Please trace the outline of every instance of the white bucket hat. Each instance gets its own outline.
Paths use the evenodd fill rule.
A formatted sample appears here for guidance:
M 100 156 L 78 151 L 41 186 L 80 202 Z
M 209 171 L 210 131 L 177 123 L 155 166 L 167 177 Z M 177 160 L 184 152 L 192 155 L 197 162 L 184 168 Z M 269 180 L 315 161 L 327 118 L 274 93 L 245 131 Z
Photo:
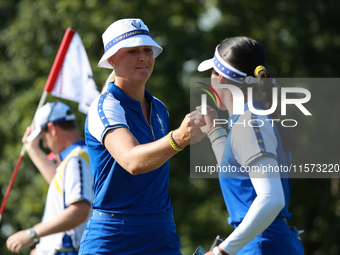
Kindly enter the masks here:
M 55 124 L 56 124 L 71 120 L 75 120 L 75 116 L 72 111 L 70 107 L 65 104 L 61 102 L 55 101 L 57 102 L 46 103 L 45 105 L 38 109 L 35 115 L 34 120 L 34 124 L 35 128 L 33 132 L 27 137 L 27 142 L 31 142 L 32 141 L 39 136 L 40 132 L 47 126 L 47 123 L 51 122 Z
M 149 32 L 148 28 L 141 19 L 121 19 L 111 24 L 102 35 L 105 53 L 99 61 L 98 66 L 104 68 L 113 69 L 112 65 L 109 64 L 107 60 L 119 50 L 119 49 L 124 48 L 142 46 L 152 46 L 155 59 L 162 51 L 162 47 L 157 44 L 152 38 Z

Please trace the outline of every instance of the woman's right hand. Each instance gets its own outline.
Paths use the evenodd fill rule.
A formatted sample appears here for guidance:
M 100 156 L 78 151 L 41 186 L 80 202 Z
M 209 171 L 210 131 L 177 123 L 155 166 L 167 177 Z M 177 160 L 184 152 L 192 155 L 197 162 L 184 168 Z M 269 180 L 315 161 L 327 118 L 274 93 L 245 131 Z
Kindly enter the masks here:
M 194 112 L 187 114 L 183 120 L 179 128 L 173 131 L 173 137 L 177 145 L 182 148 L 190 144 L 193 144 L 199 142 L 205 137 L 205 133 L 202 132 L 199 126 L 194 123 L 196 119 L 195 115 L 196 115 L 195 110 Z

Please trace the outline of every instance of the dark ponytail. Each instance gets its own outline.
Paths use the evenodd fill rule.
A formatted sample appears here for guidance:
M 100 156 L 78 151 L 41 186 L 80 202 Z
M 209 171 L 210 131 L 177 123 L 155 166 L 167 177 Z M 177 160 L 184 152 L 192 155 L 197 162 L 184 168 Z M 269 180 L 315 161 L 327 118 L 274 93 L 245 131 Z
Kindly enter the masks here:
M 270 73 L 266 70 L 262 70 L 261 72 L 260 70 L 258 77 L 260 78 L 260 82 L 253 87 L 258 87 L 257 89 L 261 91 L 263 101 L 266 102 L 266 109 L 270 109 L 272 105 L 272 101 L 273 95 L 272 91 L 274 86 L 272 77 Z M 278 128 L 285 151 L 289 151 L 293 152 L 295 151 L 297 147 L 297 143 L 295 138 L 294 138 L 292 133 L 288 127 L 283 127 L 280 123 L 276 123 Z M 272 120 L 273 119 L 280 119 L 280 115 L 278 113 L 276 109 L 271 115 Z
M 274 86 L 271 74 L 266 70 L 261 70 L 258 74 L 259 79 L 260 77 L 260 82 L 256 84 L 253 85 L 255 91 L 259 91 L 261 95 L 261 101 L 262 99 L 265 103 L 266 101 L 266 109 L 268 109 L 270 108 L 272 104 L 272 100 L 273 96 L 272 90 Z

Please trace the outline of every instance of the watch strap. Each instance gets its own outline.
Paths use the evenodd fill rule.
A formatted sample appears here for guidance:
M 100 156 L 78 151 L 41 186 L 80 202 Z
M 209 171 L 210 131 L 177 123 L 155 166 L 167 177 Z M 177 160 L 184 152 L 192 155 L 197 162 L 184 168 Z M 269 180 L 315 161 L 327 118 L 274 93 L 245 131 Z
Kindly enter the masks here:
M 217 247 L 219 246 L 215 246 L 213 250 L 213 253 L 216 255 L 229 255 L 227 253 L 222 250 L 221 252 L 219 248 Z

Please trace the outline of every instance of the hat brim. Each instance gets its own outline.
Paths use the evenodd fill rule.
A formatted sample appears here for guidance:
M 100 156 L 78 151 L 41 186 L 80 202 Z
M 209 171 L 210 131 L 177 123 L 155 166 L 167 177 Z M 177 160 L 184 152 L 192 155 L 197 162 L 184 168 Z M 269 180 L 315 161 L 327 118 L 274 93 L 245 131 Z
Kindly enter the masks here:
M 200 72 L 206 71 L 213 68 L 214 66 L 213 58 L 206 60 L 200 63 L 197 69 L 198 69 L 199 73 Z
M 112 65 L 109 64 L 107 60 L 116 53 L 119 49 L 124 48 L 136 47 L 141 46 L 152 46 L 154 55 L 154 59 L 155 58 L 163 51 L 163 48 L 154 41 L 150 36 L 144 35 L 140 35 L 138 36 L 132 37 L 124 40 L 118 43 L 112 47 L 107 51 L 104 54 L 100 60 L 98 64 L 99 67 L 104 68 L 113 69 Z
M 41 128 L 40 127 L 36 127 L 33 131 L 27 138 L 27 142 L 31 142 L 38 137 L 41 131 Z

